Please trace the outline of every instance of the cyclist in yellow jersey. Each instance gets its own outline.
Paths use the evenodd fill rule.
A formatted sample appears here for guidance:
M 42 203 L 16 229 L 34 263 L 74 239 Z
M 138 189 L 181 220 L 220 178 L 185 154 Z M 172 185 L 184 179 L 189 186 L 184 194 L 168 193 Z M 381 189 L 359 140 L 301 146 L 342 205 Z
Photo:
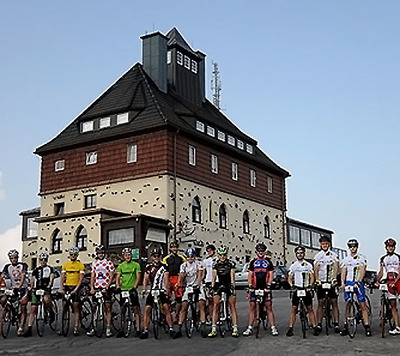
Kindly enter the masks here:
M 71 247 L 69 250 L 69 255 L 70 261 L 62 265 L 62 270 L 60 284 L 60 291 L 63 295 L 67 292 L 71 292 L 71 300 L 73 301 L 74 321 L 74 335 L 77 336 L 79 335 L 79 329 L 81 309 L 81 304 L 79 298 L 79 293 L 80 289 L 84 276 L 84 266 L 81 262 L 77 260 L 79 253 L 78 247 Z

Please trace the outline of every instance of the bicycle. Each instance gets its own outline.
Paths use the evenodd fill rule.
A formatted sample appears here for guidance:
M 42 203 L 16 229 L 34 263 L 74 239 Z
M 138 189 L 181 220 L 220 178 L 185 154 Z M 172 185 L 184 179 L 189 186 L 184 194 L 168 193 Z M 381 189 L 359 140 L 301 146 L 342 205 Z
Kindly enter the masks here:
M 224 337 L 227 331 L 231 331 L 232 329 L 232 321 L 230 313 L 230 311 L 228 303 L 228 299 L 226 290 L 222 290 L 221 293 L 219 309 L 219 317 L 217 325 L 220 333 L 221 337 Z
M 364 323 L 362 317 L 361 308 L 358 302 L 354 297 L 355 292 L 354 290 L 358 287 L 351 285 L 347 285 L 349 286 L 345 286 L 345 292 L 349 293 L 349 298 L 346 304 L 345 311 L 346 309 L 345 315 L 346 325 L 347 331 L 350 337 L 350 338 L 354 338 L 357 331 L 357 326 L 360 322 Z M 366 301 L 365 301 L 368 313 L 368 325 L 371 325 L 371 308 L 370 301 L 367 295 L 365 295 Z
M 324 303 L 323 310 L 324 308 L 325 327 L 326 335 L 329 335 L 329 329 L 332 328 L 332 321 L 331 300 L 329 296 L 329 292 L 332 287 L 331 283 L 323 283 L 322 282 L 321 287 L 324 292 Z
M 132 304 L 130 295 L 130 291 L 126 290 L 120 292 L 121 296 L 120 298 L 121 304 L 120 308 L 121 314 L 121 330 L 123 333 L 125 338 L 129 337 L 131 334 L 133 329 L 135 329 L 134 316 L 133 318 Z
M 380 307 L 380 325 L 382 338 L 386 337 L 385 336 L 385 330 L 386 324 L 388 324 L 391 331 L 395 326 L 394 322 L 391 308 L 390 303 L 388 297 L 388 285 L 385 283 L 382 284 L 379 284 L 379 290 L 381 290 Z
M 185 323 L 185 327 L 186 337 L 191 338 L 193 334 L 194 330 L 194 329 L 199 330 L 198 320 L 197 315 L 197 310 L 198 294 L 196 289 L 192 286 L 187 286 L 185 291 L 188 295 L 188 306 Z
M 54 317 L 51 321 L 51 314 L 46 305 L 44 300 L 45 290 L 41 289 L 33 290 L 38 301 L 36 317 L 36 325 L 37 333 L 41 338 L 44 334 L 45 325 L 48 325 L 52 331 L 56 330 L 58 315 L 57 302 L 51 298 L 51 309 Z
M 100 338 L 101 338 L 105 330 L 105 305 L 103 292 L 101 290 L 97 290 L 94 294 L 94 301 L 92 317 L 92 322 L 94 331 L 96 336 Z
M 63 296 L 62 318 L 61 321 L 61 333 L 63 336 L 67 336 L 70 328 L 71 310 L 73 310 L 73 304 L 71 296 L 72 296 L 70 292 L 66 291 Z M 81 326 L 88 332 L 92 327 L 92 317 L 91 319 L 92 311 L 92 306 L 89 298 L 85 296 L 85 297 L 81 298 L 81 313 L 80 318 Z
M 265 308 L 265 294 L 269 292 L 269 290 L 261 289 L 255 289 L 254 294 L 255 292 L 256 304 L 256 317 L 254 320 L 253 328 L 256 338 L 259 338 L 260 326 L 262 323 L 264 330 L 268 330 L 268 323 L 267 314 Z
M 305 305 L 304 298 L 306 297 L 307 293 L 307 289 L 301 288 L 296 288 L 295 290 L 291 291 L 290 296 L 292 298 L 294 297 L 293 293 L 297 293 L 296 294 L 299 300 L 298 309 L 298 313 L 300 318 L 302 334 L 303 338 L 306 338 L 306 334 L 308 327 L 309 329 L 308 324 L 307 309 Z
M 4 293 L 7 299 L 3 310 L 0 325 L 1 333 L 4 339 L 9 335 L 10 329 L 12 325 L 18 327 L 19 316 L 20 310 L 20 302 L 18 297 L 18 293 L 11 289 L 6 289 Z
M 151 292 L 150 292 L 153 298 L 153 303 L 151 319 L 152 321 L 152 325 L 154 337 L 156 339 L 158 339 L 160 335 L 160 328 L 164 329 L 164 333 L 169 331 L 169 327 L 166 322 L 164 315 L 161 310 L 162 306 L 161 302 L 160 297 L 163 292 L 163 290 L 156 289 L 152 289 Z

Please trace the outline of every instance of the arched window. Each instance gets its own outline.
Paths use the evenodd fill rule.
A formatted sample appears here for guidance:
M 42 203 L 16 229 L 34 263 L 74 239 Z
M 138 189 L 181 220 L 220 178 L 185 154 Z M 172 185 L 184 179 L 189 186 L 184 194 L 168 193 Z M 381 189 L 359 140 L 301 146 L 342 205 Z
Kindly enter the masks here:
M 79 227 L 78 227 L 76 235 L 76 245 L 79 249 L 80 250 L 86 250 L 87 248 L 87 233 L 86 229 L 82 226 L 81 226 Z
M 52 247 L 51 249 L 52 253 L 61 253 L 62 251 L 62 241 L 63 237 L 61 231 L 58 229 L 56 229 L 53 233 L 51 241 L 52 243 Z
M 197 196 L 193 199 L 192 204 L 192 221 L 198 223 L 202 222 L 201 221 L 201 207 L 200 200 L 198 196 Z
M 245 210 L 243 214 L 243 233 L 245 234 L 249 234 L 250 232 L 250 224 L 249 215 L 247 210 Z
M 222 204 L 219 209 L 219 227 L 225 229 L 227 228 L 227 215 L 226 208 L 225 204 Z
M 270 232 L 270 223 L 269 218 L 267 215 L 264 220 L 264 237 L 269 239 L 271 237 Z

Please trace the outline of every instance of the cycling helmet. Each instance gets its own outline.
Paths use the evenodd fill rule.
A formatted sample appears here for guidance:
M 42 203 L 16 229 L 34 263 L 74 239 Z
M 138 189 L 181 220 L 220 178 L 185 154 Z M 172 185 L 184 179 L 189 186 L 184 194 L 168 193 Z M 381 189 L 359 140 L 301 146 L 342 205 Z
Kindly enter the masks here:
M 330 243 L 331 241 L 330 237 L 326 235 L 322 235 L 319 239 L 320 244 L 321 243 L 324 242 L 328 242 Z
M 175 247 L 179 247 L 179 244 L 175 241 L 171 241 L 169 247 L 171 248 Z
M 69 251 L 70 254 L 79 254 L 79 248 L 75 246 L 74 246 L 70 248 Z
M 193 248 L 189 248 L 185 251 L 185 255 L 189 257 L 192 256 L 194 257 L 195 255 L 195 250 Z
M 40 252 L 38 256 L 39 260 L 48 260 L 49 255 L 48 254 L 48 253 L 43 251 L 41 252 Z
M 100 251 L 101 251 L 105 252 L 105 248 L 104 245 L 97 245 L 95 249 L 96 253 Z
M 210 244 L 206 246 L 206 252 L 209 248 L 210 249 L 214 251 L 216 251 L 216 247 L 212 244 Z
M 220 255 L 227 255 L 228 253 L 228 247 L 223 245 L 224 246 L 220 246 L 217 250 L 217 254 Z
M 305 247 L 300 245 L 298 246 L 294 249 L 295 254 L 296 253 L 299 252 L 301 252 L 305 253 L 306 251 Z
M 128 253 L 132 254 L 132 249 L 127 247 L 122 250 L 122 254 Z
M 160 249 L 158 248 L 154 248 L 151 252 L 151 256 L 156 255 L 161 255 L 162 253 Z
M 347 246 L 349 247 L 354 245 L 358 247 L 359 245 L 359 243 L 357 239 L 353 238 L 351 240 L 350 238 L 347 242 Z
M 255 250 L 258 252 L 265 252 L 267 250 L 267 246 L 263 243 L 259 243 L 255 246 Z
M 13 249 L 9 251 L 8 254 L 9 257 L 13 257 L 14 256 L 18 257 L 19 256 L 19 252 L 15 249 Z
M 384 243 L 386 247 L 389 246 L 396 246 L 396 242 L 393 238 L 389 237 L 390 238 L 386 239 Z

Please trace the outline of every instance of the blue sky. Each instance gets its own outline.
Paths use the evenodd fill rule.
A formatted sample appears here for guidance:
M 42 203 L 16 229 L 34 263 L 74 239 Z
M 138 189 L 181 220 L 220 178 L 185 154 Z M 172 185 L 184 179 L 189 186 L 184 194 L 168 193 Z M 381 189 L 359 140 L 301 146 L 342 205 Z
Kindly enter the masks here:
M 388 236 L 398 237 L 397 215 L 399 211 L 399 134 L 400 54 L 399 1 L 343 0 L 326 1 L 314 0 L 271 0 L 247 2 L 203 1 L 196 6 L 186 1 L 72 1 L 0 1 L 0 118 L 0 244 L 0 262 L 4 262 L 4 253 L 19 240 L 20 211 L 39 206 L 38 191 L 40 160 L 32 152 L 58 133 L 123 73 L 136 62 L 141 61 L 141 35 L 158 30 L 165 33 L 175 25 L 192 46 L 207 54 L 208 96 L 210 98 L 211 61 L 218 61 L 222 82 L 222 107 L 226 115 L 247 133 L 257 139 L 261 148 L 273 159 L 293 175 L 287 182 L 288 216 L 334 230 L 336 244 L 344 247 L 350 236 L 358 238 L 372 268 L 376 268 L 379 256 L 383 251 L 382 241 Z

